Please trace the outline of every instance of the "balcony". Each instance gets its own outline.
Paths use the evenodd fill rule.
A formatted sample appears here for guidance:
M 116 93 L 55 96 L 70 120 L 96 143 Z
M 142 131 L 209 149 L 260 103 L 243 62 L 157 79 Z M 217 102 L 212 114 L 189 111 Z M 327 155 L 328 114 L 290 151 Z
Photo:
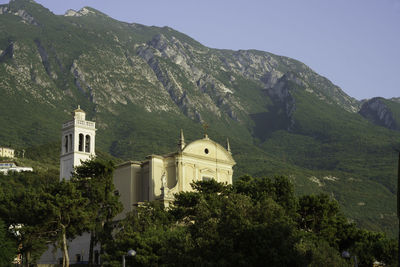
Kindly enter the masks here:
M 66 128 L 74 125 L 78 125 L 90 128 L 95 128 L 95 122 L 90 121 L 76 120 L 72 120 L 65 123 L 63 123 L 62 128 Z

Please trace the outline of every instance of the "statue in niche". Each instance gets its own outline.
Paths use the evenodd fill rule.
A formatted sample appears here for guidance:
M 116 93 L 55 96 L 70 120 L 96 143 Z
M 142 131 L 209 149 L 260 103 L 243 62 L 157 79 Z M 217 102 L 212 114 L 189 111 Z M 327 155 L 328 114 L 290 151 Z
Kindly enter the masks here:
M 167 187 L 167 183 L 166 172 L 164 171 L 161 177 L 162 187 L 163 188 Z
M 169 190 L 169 188 L 167 186 L 167 179 L 166 172 L 164 171 L 161 177 L 161 184 L 162 182 L 161 189 L 161 195 L 164 196 L 168 194 Z
M 161 181 L 162 185 L 161 188 L 161 197 L 166 198 L 173 198 L 173 196 L 172 192 L 170 188 L 168 188 L 167 183 L 167 176 L 165 171 L 164 171 L 161 177 Z

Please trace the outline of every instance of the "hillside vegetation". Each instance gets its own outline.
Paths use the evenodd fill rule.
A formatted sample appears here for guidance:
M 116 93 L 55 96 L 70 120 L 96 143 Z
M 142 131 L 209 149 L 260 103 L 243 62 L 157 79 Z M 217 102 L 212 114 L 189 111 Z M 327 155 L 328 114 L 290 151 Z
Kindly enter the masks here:
M 395 204 L 397 157 L 394 148 L 399 148 L 400 132 L 380 124 L 359 113 L 363 104 L 345 93 L 326 78 L 319 75 L 304 64 L 293 59 L 261 51 L 251 50 L 236 51 L 212 49 L 168 27 L 159 28 L 117 21 L 94 9 L 86 7 L 78 11 L 70 11 L 64 16 L 54 15 L 47 9 L 29 0 L 16 0 L 0 7 L 0 144 L 26 150 L 27 157 L 58 168 L 59 143 L 61 123 L 69 119 L 78 104 L 88 113 L 86 117 L 97 122 L 96 148 L 124 160 L 142 160 L 146 155 L 167 153 L 175 150 L 181 128 L 188 142 L 203 137 L 202 123 L 209 124 L 209 137 L 222 144 L 229 138 L 236 163 L 234 175 L 238 177 L 246 173 L 254 175 L 286 175 L 295 183 L 298 194 L 326 192 L 339 201 L 346 215 L 362 226 L 395 234 L 396 224 Z M 391 111 L 395 120 L 399 121 L 400 102 L 388 99 L 387 106 Z

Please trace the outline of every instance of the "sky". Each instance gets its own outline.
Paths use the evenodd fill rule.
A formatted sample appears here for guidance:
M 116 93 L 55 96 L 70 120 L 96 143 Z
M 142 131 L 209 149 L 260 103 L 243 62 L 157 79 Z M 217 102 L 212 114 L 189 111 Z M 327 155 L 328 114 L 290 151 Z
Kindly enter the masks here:
M 188 35 L 208 47 L 224 49 L 255 49 L 289 57 L 302 61 L 319 74 L 325 76 L 349 95 L 359 100 L 379 96 L 387 98 L 400 96 L 400 0 L 245 0 L 112 0 L 34 0 L 57 14 L 64 14 L 67 9 L 78 10 L 85 6 L 90 6 L 120 21 L 138 23 L 150 26 L 168 26 Z M 0 0 L 1 4 L 9 1 Z

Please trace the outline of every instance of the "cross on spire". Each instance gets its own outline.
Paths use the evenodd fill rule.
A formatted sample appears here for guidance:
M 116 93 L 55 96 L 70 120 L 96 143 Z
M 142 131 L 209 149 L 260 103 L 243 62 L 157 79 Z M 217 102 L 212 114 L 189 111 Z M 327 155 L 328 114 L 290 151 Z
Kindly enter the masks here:
M 202 123 L 204 124 L 202 125 L 204 130 L 204 138 L 208 138 L 207 130 L 209 127 L 210 126 L 206 123 Z

